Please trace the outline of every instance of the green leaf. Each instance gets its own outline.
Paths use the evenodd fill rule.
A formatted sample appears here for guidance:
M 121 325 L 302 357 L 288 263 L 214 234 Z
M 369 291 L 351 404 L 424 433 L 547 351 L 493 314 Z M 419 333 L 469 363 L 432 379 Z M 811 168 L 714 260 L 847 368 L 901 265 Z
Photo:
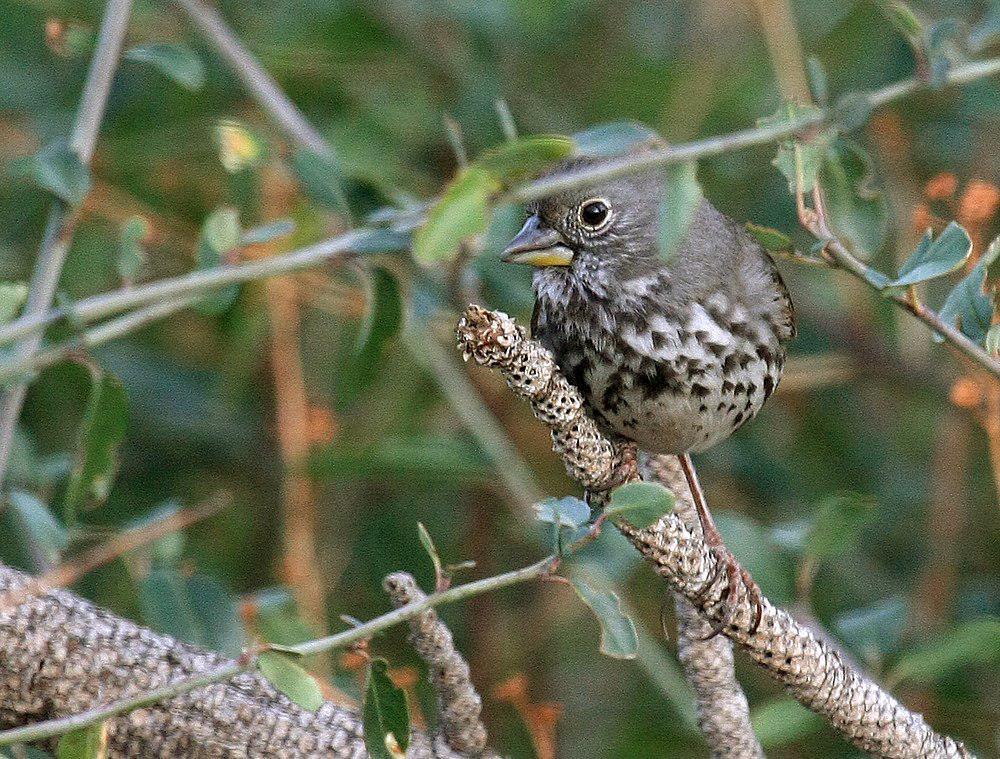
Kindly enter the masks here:
M 96 724 L 70 731 L 59 738 L 56 750 L 56 759 L 105 759 L 108 754 L 107 722 L 101 722 Z
M 897 287 L 910 285 L 944 275 L 960 268 L 972 253 L 972 241 L 965 229 L 952 221 L 941 234 L 932 243 L 932 232 L 928 230 L 915 251 L 902 265 L 898 277 L 890 284 Z
M 297 228 L 293 219 L 281 219 L 273 222 L 243 231 L 240 240 L 240 246 L 246 246 L 267 243 L 294 233 Z
M 198 270 L 214 269 L 226 264 L 228 254 L 240 245 L 242 235 L 238 212 L 234 207 L 224 206 L 214 210 L 203 223 L 196 255 L 196 265 Z M 205 296 L 198 304 L 198 310 L 205 315 L 219 314 L 229 309 L 235 301 L 239 292 L 239 285 L 232 285 Z
M 820 731 L 825 723 L 821 718 L 794 700 L 787 698 L 779 698 L 767 702 L 754 709 L 751 714 L 751 722 L 755 734 L 763 747 L 769 749 L 787 745 Z
M 810 56 L 807 60 L 807 67 L 810 90 L 815 101 L 821 106 L 825 106 L 829 99 L 828 77 L 821 61 L 816 56 Z
M 300 617 L 292 594 L 286 588 L 278 587 L 265 589 L 257 592 L 252 599 L 252 624 L 257 633 L 267 642 L 282 645 L 294 645 L 315 638 L 318 633 Z
M 607 517 L 622 516 L 637 528 L 642 529 L 651 525 L 674 508 L 674 495 L 660 483 L 646 482 L 632 482 L 617 488 L 612 492 L 610 501 L 605 511 Z
M 569 496 L 561 498 L 548 498 L 538 503 L 533 506 L 536 519 L 543 523 L 554 524 L 575 529 L 587 523 L 591 515 L 591 510 L 588 504 L 578 498 Z
M 59 139 L 47 145 L 34 155 L 17 161 L 12 164 L 13 173 L 29 178 L 42 188 L 50 192 L 71 206 L 76 206 L 82 203 L 90 190 L 91 176 L 88 167 L 84 165 L 78 153 L 63 139 Z
M 291 163 L 294 172 L 302 184 L 306 193 L 315 203 L 342 215 L 348 215 L 349 209 L 345 187 L 345 178 L 339 165 L 334 158 L 325 156 L 305 148 L 298 148 L 292 156 Z
M 366 748 L 372 759 L 402 759 L 410 743 L 410 717 L 405 693 L 393 683 L 388 674 L 388 665 L 385 659 L 375 658 L 371 662 L 363 707 L 363 729 Z
M 747 222 L 746 227 L 748 232 L 767 250 L 773 252 L 785 252 L 792 251 L 794 247 L 791 239 L 779 230 Z
M 961 623 L 942 633 L 929 642 L 902 655 L 886 679 L 894 684 L 904 680 L 916 683 L 933 683 L 966 666 L 976 665 L 989 667 L 1000 660 L 1000 617 L 983 617 Z
M 0 281 L 0 325 L 10 321 L 16 317 L 27 300 L 29 290 L 27 285 L 23 283 Z
M 424 224 L 417 229 L 413 238 L 413 255 L 418 262 L 424 265 L 440 264 L 455 259 L 462 241 L 482 232 L 487 228 L 489 220 L 489 205 L 491 196 L 500 189 L 500 185 L 490 173 L 481 167 L 470 166 L 459 174 L 448 187 L 440 200 L 431 210 Z
M 482 168 L 492 175 L 495 180 L 503 185 L 537 174 L 555 161 L 566 158 L 574 152 L 575 144 L 571 138 L 557 135 L 542 135 L 521 138 L 490 149 L 474 161 L 473 165 Z
M 126 282 L 133 282 L 148 258 L 143 243 L 151 230 L 146 219 L 141 216 L 131 216 L 121 228 L 119 239 L 119 249 L 116 261 L 116 267 L 119 277 Z
M 669 261 L 673 259 L 686 236 L 700 204 L 702 195 L 696 176 L 697 168 L 695 162 L 686 162 L 667 166 L 665 170 L 667 179 L 660 209 L 659 249 L 662 260 Z
M 820 174 L 820 180 L 825 191 L 828 219 L 833 230 L 848 241 L 855 253 L 866 259 L 880 250 L 885 242 L 888 224 L 888 214 L 884 195 L 873 187 L 874 176 L 867 153 L 857 144 L 844 138 L 837 138 L 824 153 Z
M 893 0 L 880 3 L 882 10 L 890 21 L 911 43 L 923 39 L 924 35 L 924 26 L 921 20 L 908 4 L 899 0 Z
M 127 60 L 149 64 L 186 89 L 196 91 L 202 88 L 205 82 L 205 68 L 199 56 L 187 45 L 179 43 L 153 43 L 128 49 L 123 57 Z
M 872 498 L 856 493 L 839 493 L 826 497 L 815 510 L 805 542 L 806 554 L 820 560 L 829 558 L 846 552 L 856 539 L 865 523 L 874 516 L 876 504 Z
M 830 139 L 827 133 L 814 136 L 808 143 L 797 140 L 786 140 L 779 143 L 777 154 L 772 163 L 778 168 L 788 181 L 790 194 L 795 195 L 800 183 L 802 193 L 811 192 L 815 186 L 823 157 Z M 821 111 L 814 107 L 800 105 L 787 100 L 774 115 L 758 120 L 758 125 L 762 127 L 782 125 L 820 116 Z
M 360 394 L 371 386 L 378 374 L 387 343 L 399 332 L 403 321 L 403 307 L 400 287 L 394 275 L 386 269 L 376 266 L 371 269 L 371 294 L 369 308 L 353 351 L 340 370 L 337 387 L 339 408 L 344 408 L 353 403 Z
M 192 644 L 205 646 L 206 634 L 192 604 L 185 577 L 176 566 L 154 566 L 138 583 L 138 601 L 143 620 L 153 629 Z
M 46 505 L 32 494 L 18 490 L 13 490 L 6 495 L 7 508 L 6 514 L 20 540 L 30 555 L 35 570 L 42 572 L 47 571 L 59 563 L 62 553 L 68 545 L 69 537 L 67 530 L 54 516 Z
M 833 622 L 833 632 L 850 648 L 861 655 L 872 652 L 883 654 L 896 650 L 905 627 L 910 606 L 902 595 L 896 595 L 868 606 L 848 611 L 837 616 Z
M 200 574 L 195 574 L 186 580 L 186 589 L 193 612 L 200 623 L 203 635 L 200 645 L 234 658 L 240 655 L 246 645 L 246 634 L 237 603 L 232 593 L 223 585 L 213 578 Z
M 637 122 L 620 121 L 597 125 L 572 135 L 578 151 L 584 156 L 611 156 L 628 152 L 638 145 L 659 140 L 659 135 L 651 129 Z
M 316 680 L 296 661 L 299 657 L 275 650 L 266 650 L 258 656 L 257 665 L 262 675 L 280 692 L 300 707 L 311 712 L 316 712 L 324 702 L 321 690 Z
M 959 281 L 946 298 L 938 314 L 944 322 L 957 325 L 964 334 L 974 341 L 981 344 L 985 342 L 986 335 L 991 326 L 993 307 L 992 299 L 984 292 L 988 272 L 1000 259 L 1000 236 L 990 245 L 966 277 Z M 934 336 L 939 341 L 943 338 Z
M 87 506 L 102 503 L 108 496 L 118 465 L 117 455 L 119 446 L 126 432 L 128 421 L 128 406 L 123 386 L 114 375 L 96 369 L 92 374 L 92 381 L 89 396 L 77 438 L 74 461 L 63 500 L 64 518 L 68 526 L 75 525 L 78 510 Z
M 214 132 L 215 140 L 218 148 L 219 160 L 225 170 L 231 174 L 237 174 L 251 168 L 258 166 L 267 155 L 267 143 L 252 130 L 242 123 L 232 119 L 223 119 L 216 124 Z
M 623 659 L 635 658 L 638 647 L 637 633 L 633 621 L 623 612 L 618 595 L 610 590 L 596 587 L 590 579 L 584 577 L 582 572 L 578 570 L 571 573 L 569 579 L 578 596 L 592 611 L 600 624 L 601 631 L 600 644 L 600 652 L 612 658 Z

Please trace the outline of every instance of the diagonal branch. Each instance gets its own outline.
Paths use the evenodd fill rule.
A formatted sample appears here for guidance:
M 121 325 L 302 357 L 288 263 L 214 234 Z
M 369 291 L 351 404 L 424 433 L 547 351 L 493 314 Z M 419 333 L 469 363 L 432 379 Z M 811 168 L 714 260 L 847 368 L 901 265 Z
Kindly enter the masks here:
M 684 674 L 694 693 L 699 728 L 706 739 L 712 756 L 717 759 L 764 759 L 763 750 L 753 730 L 747 699 L 735 676 L 732 643 L 722 635 L 712 635 L 712 627 L 684 597 L 675 594 L 675 605 L 678 624 L 678 655 L 684 670 Z M 676 456 L 660 455 L 644 457 L 639 468 L 644 479 L 658 481 L 675 495 L 677 513 L 696 535 L 701 535 L 701 528 L 687 482 Z
M 753 614 L 745 589 L 740 588 L 735 617 L 722 631 L 795 698 L 821 716 L 857 747 L 883 757 L 906 759 L 972 756 L 962 743 L 933 731 L 919 714 L 911 711 L 869 678 L 854 668 L 839 652 L 765 598 L 761 623 L 754 634 L 748 633 Z M 500 372 L 514 392 L 530 401 L 534 415 L 550 427 L 554 449 L 562 455 L 568 472 L 587 489 L 599 491 L 617 485 L 623 457 L 585 412 L 583 396 L 559 372 L 552 355 L 539 343 L 526 337 L 525 330 L 505 314 L 469 305 L 458 326 L 459 346 L 465 356 Z M 616 525 L 676 593 L 684 597 L 705 620 L 719 622 L 724 618 L 725 573 L 715 574 L 717 560 L 711 549 L 675 514 L 666 515 L 648 529 L 639 529 L 621 520 Z
M 124 41 L 133 0 L 108 0 L 93 57 L 68 145 L 84 165 L 91 163 L 113 78 Z M 55 200 L 49 214 L 43 238 L 32 276 L 27 303 L 24 312 L 27 317 L 43 315 L 51 308 L 62 269 L 72 241 L 78 213 L 61 200 Z M 4 480 L 14 432 L 28 386 L 21 381 L 8 389 L 0 399 L 0 486 Z M 38 331 L 27 334 L 14 353 L 17 358 L 31 357 L 41 344 L 41 335 Z

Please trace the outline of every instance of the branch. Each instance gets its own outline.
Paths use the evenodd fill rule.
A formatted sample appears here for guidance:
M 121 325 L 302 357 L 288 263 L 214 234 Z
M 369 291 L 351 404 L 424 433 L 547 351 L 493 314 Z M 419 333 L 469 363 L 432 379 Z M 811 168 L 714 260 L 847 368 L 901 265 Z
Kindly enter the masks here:
M 970 360 L 984 368 L 995 377 L 1000 378 L 1000 359 L 992 356 L 955 326 L 944 321 L 938 313 L 928 308 L 920 302 L 899 294 L 883 292 L 875 283 L 872 276 L 873 270 L 855 257 L 841 241 L 835 237 L 821 218 L 820 225 L 816 230 L 826 242 L 826 251 L 839 268 L 865 283 L 883 296 L 912 314 Z
M 68 145 L 84 165 L 89 165 L 92 159 L 101 122 L 124 40 L 133 0 L 108 0 L 87 78 Z M 26 316 L 44 315 L 51 307 L 61 272 L 73 238 L 77 217 L 76 211 L 60 200 L 55 200 L 50 211 L 39 253 L 34 268 L 27 301 L 24 311 Z M 27 384 L 19 383 L 8 389 L 0 401 L 0 486 L 3 482 L 16 426 L 26 393 Z M 41 342 L 41 333 L 31 332 L 16 348 L 15 357 L 32 357 Z
M 487 751 L 487 731 L 481 719 L 482 701 L 472 682 L 468 663 L 456 649 L 451 632 L 432 609 L 410 619 L 410 642 L 427 664 L 430 678 L 438 697 L 438 717 L 443 738 L 452 749 L 471 756 L 495 759 L 495 755 Z M 428 597 L 421 591 L 412 575 L 404 572 L 398 572 L 385 577 L 384 586 L 396 608 L 424 600 Z
M 686 678 L 694 693 L 699 728 L 705 738 L 713 757 L 729 759 L 763 759 L 764 754 L 751 724 L 747 699 L 735 676 L 732 643 L 722 635 L 712 635 L 712 627 L 685 598 L 676 594 L 674 598 L 678 624 L 678 655 Z M 701 536 L 701 528 L 686 479 L 675 456 L 646 456 L 639 466 L 644 479 L 658 481 L 675 495 L 676 511 L 695 535 Z
M 63 591 L 53 591 L 22 602 L 12 610 L 0 612 L 0 691 L 9 694 L 0 701 L 0 724 L 14 725 L 41 718 L 47 721 L 0 732 L 0 746 L 42 740 L 188 694 L 205 686 L 233 680 L 226 688 L 246 682 L 247 673 L 256 667 L 256 652 L 249 652 L 233 662 L 118 619 Z M 434 607 L 548 575 L 554 557 L 548 557 L 527 567 L 460 585 L 407 604 L 348 630 L 282 649 L 305 656 L 355 645 L 394 625 L 412 619 Z M 214 689 L 155 707 L 154 712 L 192 712 L 193 718 L 207 711 L 221 723 L 231 719 L 249 729 L 258 730 L 254 710 L 260 706 L 260 683 L 250 689 L 257 694 L 233 716 L 228 710 L 238 709 Z M 184 731 L 180 717 L 167 725 L 141 712 L 124 721 L 121 730 L 140 730 L 152 720 L 154 735 L 170 736 Z M 16 593 L 32 579 L 0 564 L 0 593 Z M 264 740 L 279 727 L 260 717 L 265 724 Z M 6 706 L 14 694 L 24 694 L 25 703 Z M 205 727 L 195 718 L 188 740 Z M 94 665 L 107 657 L 107 669 L 98 671 Z M 47 703 L 52 699 L 56 718 L 51 720 Z M 269 695 L 264 701 L 272 704 L 276 699 Z M 292 709 L 291 715 L 310 713 Z M 299 725 L 306 718 L 295 717 Z M 42 686 L 53 692 L 40 692 Z
M 0 327 L 0 346 L 39 332 L 47 326 L 63 318 L 88 323 L 134 308 L 180 295 L 203 293 L 237 283 L 274 276 L 311 267 L 349 251 L 371 233 L 372 229 L 358 229 L 353 232 L 328 239 L 285 255 L 267 260 L 198 271 L 139 287 L 114 291 L 83 300 L 66 309 L 57 308 L 45 313 L 28 313 L 16 320 Z M 773 126 L 761 127 L 657 149 L 608 160 L 600 164 L 523 184 L 500 197 L 497 201 L 525 201 L 653 167 L 688 161 L 785 139 L 817 125 L 831 121 L 835 115 L 833 110 L 827 109 L 808 114 L 797 120 Z M 948 74 L 948 83 L 958 85 L 1000 72 L 1000 57 L 958 65 Z M 874 107 L 900 99 L 926 85 L 915 77 L 860 96 Z M 944 324 L 940 332 L 950 340 L 956 331 Z
M 299 144 L 326 157 L 333 157 L 334 153 L 331 147 L 259 63 L 242 45 L 215 9 L 199 0 L 174 0 L 187 14 L 199 31 L 212 41 L 216 49 L 226 61 L 231 71 L 241 79 L 247 88 L 275 121 Z
M 0 733 L 0 744 L 46 741 L 73 729 L 108 719 L 109 757 L 127 759 L 137 756 L 231 757 L 262 756 L 354 758 L 366 756 L 360 715 L 327 701 L 315 714 L 293 704 L 244 662 L 234 662 L 121 619 L 63 590 L 35 597 L 11 611 L 0 613 L 0 728 L 43 719 L 50 720 Z M 469 756 L 425 735 L 415 733 L 407 754 L 408 759 L 462 759 Z M 0 593 L 17 593 L 32 578 L 0 564 Z M 115 700 L 131 704 L 128 715 L 99 706 Z M 158 700 L 128 698 L 130 694 L 160 693 Z M 213 678 L 219 671 L 226 671 L 223 683 Z
M 741 588 L 733 621 L 722 631 L 801 703 L 823 717 L 857 747 L 881 756 L 902 759 L 972 756 L 962 743 L 934 732 L 919 714 L 911 711 L 867 677 L 853 668 L 840 653 L 765 598 L 760 626 L 752 636 L 748 631 L 753 615 L 745 590 Z M 551 428 L 554 449 L 562 455 L 569 473 L 589 490 L 603 491 L 616 484 L 622 457 L 584 410 L 584 399 L 560 373 L 551 354 L 505 314 L 470 305 L 458 325 L 459 345 L 465 357 L 499 371 L 515 393 L 530 400 L 534 414 Z M 695 608 L 704 620 L 719 622 L 724 618 L 725 573 L 715 574 L 717 559 L 709 548 L 676 514 L 668 514 L 648 529 L 638 529 L 621 520 L 616 525 L 676 592 Z

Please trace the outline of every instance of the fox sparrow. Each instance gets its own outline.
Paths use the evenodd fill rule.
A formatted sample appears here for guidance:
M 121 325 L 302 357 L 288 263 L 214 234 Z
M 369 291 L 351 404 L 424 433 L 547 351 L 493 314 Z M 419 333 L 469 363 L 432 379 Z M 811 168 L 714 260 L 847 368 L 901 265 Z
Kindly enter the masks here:
M 702 199 L 684 238 L 667 261 L 660 250 L 660 214 L 666 178 L 662 170 L 651 170 L 560 194 L 530 204 L 528 220 L 504 252 L 504 261 L 538 266 L 533 278 L 536 301 L 531 331 L 554 355 L 563 372 L 582 392 L 597 423 L 612 436 L 653 453 L 678 454 L 690 485 L 706 540 L 720 559 L 716 566 L 727 573 L 729 617 L 735 607 L 739 583 L 743 581 L 755 610 L 754 630 L 760 619 L 760 591 L 727 550 L 708 510 L 689 456 L 723 441 L 756 414 L 778 384 L 785 356 L 785 344 L 794 336 L 793 310 L 786 287 L 769 255 L 743 227 Z M 561 164 L 553 174 L 592 164 L 593 158 L 577 158 Z

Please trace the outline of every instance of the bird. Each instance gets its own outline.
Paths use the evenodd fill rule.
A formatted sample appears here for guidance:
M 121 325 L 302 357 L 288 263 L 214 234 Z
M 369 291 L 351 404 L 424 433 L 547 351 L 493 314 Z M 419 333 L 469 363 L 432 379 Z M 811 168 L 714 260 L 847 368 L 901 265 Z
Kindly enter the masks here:
M 531 322 L 531 335 L 551 352 L 562 372 L 581 392 L 597 425 L 612 438 L 654 454 L 676 454 L 687 479 L 707 544 L 719 559 L 716 570 L 727 574 L 726 612 L 711 634 L 716 634 L 732 620 L 741 581 L 747 590 L 753 610 L 751 635 L 761 620 L 762 604 L 759 587 L 728 551 L 710 512 L 690 456 L 719 444 L 754 417 L 779 384 L 788 345 L 796 331 L 791 297 L 771 256 L 744 226 L 716 209 L 707 199 L 700 198 L 683 239 L 666 256 L 659 241 L 667 177 L 662 166 L 563 191 L 527 204 L 527 220 L 503 252 L 502 261 L 535 266 L 532 280 L 535 302 Z M 579 156 L 559 162 L 546 176 L 568 175 L 601 163 L 601 157 Z M 706 593 L 719 576 L 715 574 L 705 586 Z

